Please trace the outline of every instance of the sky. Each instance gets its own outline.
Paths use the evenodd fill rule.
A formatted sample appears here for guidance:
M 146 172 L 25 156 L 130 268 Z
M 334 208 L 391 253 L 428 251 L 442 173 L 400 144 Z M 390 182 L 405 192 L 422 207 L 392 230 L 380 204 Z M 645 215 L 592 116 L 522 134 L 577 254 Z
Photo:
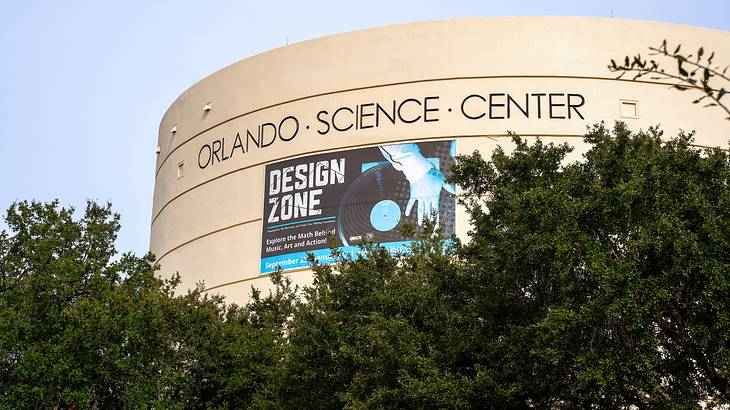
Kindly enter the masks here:
M 87 200 L 113 203 L 113 209 L 121 214 L 122 227 L 116 248 L 141 254 L 148 251 L 158 125 L 164 113 L 179 94 L 199 80 L 236 61 L 287 44 L 348 31 L 393 24 L 427 20 L 489 16 L 525 16 L 540 15 L 612 17 L 661 21 L 707 27 L 730 31 L 730 0 L 660 1 L 457 1 L 422 0 L 418 1 L 260 1 L 147 1 L 0 0 L 0 209 L 3 213 L 15 200 L 49 201 L 58 198 L 63 205 L 83 209 Z M 0 230 L 8 227 L 1 221 Z

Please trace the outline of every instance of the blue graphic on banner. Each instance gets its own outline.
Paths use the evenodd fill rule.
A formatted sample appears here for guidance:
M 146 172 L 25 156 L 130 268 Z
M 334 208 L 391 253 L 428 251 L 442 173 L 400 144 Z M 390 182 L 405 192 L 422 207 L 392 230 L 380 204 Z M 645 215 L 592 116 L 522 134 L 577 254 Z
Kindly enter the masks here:
M 261 273 L 270 273 L 275 271 L 279 267 L 285 270 L 289 269 L 304 268 L 310 266 L 307 255 L 309 253 L 313 253 L 317 261 L 323 264 L 330 264 L 336 262 L 329 249 L 317 249 L 306 252 L 298 252 L 268 257 L 261 260 Z M 397 242 L 383 243 L 378 244 L 394 255 L 403 254 L 410 252 L 412 241 L 401 241 Z M 354 259 L 360 256 L 365 256 L 365 249 L 358 246 L 343 246 L 336 248 L 345 255 Z

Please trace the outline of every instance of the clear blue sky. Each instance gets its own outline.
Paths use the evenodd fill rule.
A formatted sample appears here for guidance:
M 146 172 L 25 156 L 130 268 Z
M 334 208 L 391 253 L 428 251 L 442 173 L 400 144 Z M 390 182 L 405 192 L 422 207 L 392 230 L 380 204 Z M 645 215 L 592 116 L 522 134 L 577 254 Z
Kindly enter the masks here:
M 196 81 L 242 58 L 290 43 L 346 31 L 412 21 L 463 17 L 513 15 L 569 15 L 610 17 L 625 18 L 656 20 L 730 30 L 730 4 L 729 0 L 699 1 L 473 1 L 422 1 L 372 0 L 368 2 L 336 1 L 135 1 L 64 1 L 0 0 L 0 209 L 4 211 L 13 201 L 27 199 L 48 200 L 59 198 L 63 204 L 84 208 L 85 200 L 111 201 L 123 220 L 117 248 L 142 254 L 148 247 L 158 121 L 177 96 Z

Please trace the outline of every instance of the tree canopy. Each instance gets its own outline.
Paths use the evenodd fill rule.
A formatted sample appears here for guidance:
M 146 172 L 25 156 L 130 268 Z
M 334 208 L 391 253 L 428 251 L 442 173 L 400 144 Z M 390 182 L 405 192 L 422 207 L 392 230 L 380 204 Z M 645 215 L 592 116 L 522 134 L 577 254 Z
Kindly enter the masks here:
M 374 246 L 367 259 L 342 260 L 335 266 L 315 266 L 315 284 L 304 291 L 306 302 L 299 302 L 287 327 L 289 353 L 278 373 L 272 402 L 292 407 L 305 402 L 324 408 L 416 407 L 421 408 L 541 407 L 695 407 L 701 403 L 727 403 L 729 378 L 730 230 L 729 156 L 724 150 L 692 148 L 692 136 L 684 134 L 663 143 L 658 129 L 633 133 L 620 123 L 611 132 L 600 124 L 589 131 L 584 140 L 591 146 L 583 161 L 564 164 L 570 146 L 527 142 L 515 135 L 516 148 L 510 154 L 498 148 L 487 161 L 478 152 L 459 158 L 453 179 L 462 189 L 461 200 L 471 216 L 471 241 L 448 246 L 427 230 L 411 254 L 396 258 Z
M 349 259 L 339 254 L 336 265 L 313 264 L 314 284 L 297 290 L 280 271 L 272 276 L 277 290 L 265 296 L 256 292 L 247 306 L 237 306 L 195 290 L 175 296 L 176 279 L 155 278 L 151 256 L 116 255 L 113 244 L 119 225 L 109 206 L 89 204 L 82 218 L 74 221 L 72 210 L 49 204 L 20 202 L 9 209 L 6 219 L 11 231 L 0 234 L 0 407 L 160 408 L 566 408 L 692 407 L 730 403 L 730 157 L 725 150 L 692 147 L 692 134 L 682 134 L 663 142 L 660 130 L 633 132 L 620 122 L 611 130 L 597 124 L 584 136 L 589 149 L 581 161 L 566 163 L 571 147 L 513 137 L 514 151 L 496 150 L 486 159 L 478 152 L 460 157 L 452 173 L 472 226 L 469 241 L 442 237 L 433 222 L 412 231 L 416 240 L 410 253 L 394 256 L 375 244 L 367 244 L 367 258 Z
M 255 388 L 263 383 L 266 371 L 279 356 L 269 324 L 273 319 L 265 313 L 270 308 L 263 302 L 255 302 L 246 307 L 224 304 L 220 297 L 202 296 L 199 288 L 175 297 L 174 291 L 179 281 L 177 277 L 162 279 L 154 275 L 153 256 L 117 255 L 114 243 L 119 227 L 119 216 L 111 211 L 111 206 L 89 202 L 81 218 L 74 219 L 74 209 L 62 207 L 56 201 L 49 203 L 19 202 L 9 208 L 6 219 L 10 232 L 0 232 L 0 408 L 198 408 L 217 407 L 238 408 L 247 406 Z
M 684 134 L 663 143 L 658 129 L 635 133 L 618 123 L 611 134 L 602 126 L 594 127 L 584 138 L 591 147 L 582 162 L 560 165 L 570 147 L 536 143 L 530 146 L 518 138 L 516 151 L 508 155 L 498 149 L 487 162 L 477 153 L 461 159 L 455 174 L 465 193 L 474 228 L 472 241 L 459 251 L 477 282 L 486 284 L 476 304 L 480 317 L 493 318 L 481 329 L 486 332 L 492 354 L 488 363 L 496 369 L 497 385 L 509 388 L 506 400 L 550 406 L 663 407 L 696 405 L 708 397 L 727 402 L 729 375 L 728 333 L 730 278 L 730 164 L 726 150 L 691 148 L 692 136 Z

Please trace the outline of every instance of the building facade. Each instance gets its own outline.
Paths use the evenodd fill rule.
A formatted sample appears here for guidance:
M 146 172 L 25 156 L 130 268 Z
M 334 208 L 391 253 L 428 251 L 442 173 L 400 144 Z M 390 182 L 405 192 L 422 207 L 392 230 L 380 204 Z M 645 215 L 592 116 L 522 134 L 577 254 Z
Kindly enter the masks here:
M 673 90 L 670 83 L 651 80 L 633 81 L 618 78 L 606 68 L 611 59 L 642 53 L 666 40 L 672 45 L 715 52 L 717 63 L 730 64 L 730 33 L 680 25 L 611 19 L 568 17 L 509 17 L 427 22 L 357 31 L 293 44 L 242 60 L 209 76 L 185 91 L 166 112 L 160 124 L 150 244 L 165 277 L 178 270 L 184 290 L 203 280 L 205 288 L 241 303 L 248 299 L 251 286 L 264 290 L 270 288 L 269 274 L 279 266 L 295 283 L 306 284 L 312 280 L 304 256 L 310 251 L 327 263 L 329 240 L 355 256 L 362 240 L 376 240 L 397 253 L 409 244 L 397 231 L 402 222 L 417 223 L 422 216 L 437 215 L 445 230 L 468 241 L 468 217 L 456 204 L 453 187 L 444 182 L 456 154 L 480 150 L 486 157 L 498 145 L 510 150 L 508 131 L 550 142 L 567 142 L 576 147 L 569 159 L 578 159 L 585 150 L 582 139 L 588 125 L 621 120 L 636 130 L 659 124 L 668 136 L 681 130 L 696 130 L 696 145 L 727 147 L 730 127 L 721 110 L 690 104 L 699 95 Z

